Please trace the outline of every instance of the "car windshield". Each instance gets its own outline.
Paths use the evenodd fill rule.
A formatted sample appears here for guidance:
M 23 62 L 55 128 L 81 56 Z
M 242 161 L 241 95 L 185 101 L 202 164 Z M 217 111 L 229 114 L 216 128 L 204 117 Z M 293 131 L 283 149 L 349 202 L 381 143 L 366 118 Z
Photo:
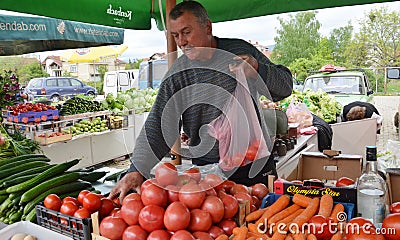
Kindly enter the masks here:
M 357 76 L 325 76 L 321 77 L 313 77 L 307 79 L 304 85 L 304 89 L 310 89 L 315 92 L 320 89 L 329 94 L 364 94 L 364 90 L 362 81 L 361 77 Z
M 28 88 L 40 88 L 42 87 L 42 83 L 43 79 L 39 79 L 40 78 L 36 79 L 32 79 L 29 83 L 27 87 Z

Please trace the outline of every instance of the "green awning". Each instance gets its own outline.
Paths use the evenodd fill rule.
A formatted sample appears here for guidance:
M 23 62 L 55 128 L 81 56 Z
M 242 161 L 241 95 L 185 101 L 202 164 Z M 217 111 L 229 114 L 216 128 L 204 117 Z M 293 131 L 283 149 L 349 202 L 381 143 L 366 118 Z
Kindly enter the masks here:
M 0 15 L 0 56 L 9 55 L 17 55 L 34 52 L 76 48 L 81 48 L 108 45 L 113 45 L 122 44 L 124 39 L 124 29 L 70 21 L 50 18 L 3 15 Z
M 157 25 L 161 30 L 161 15 L 159 9 L 159 0 L 72 0 L 64 1 L 42 0 L 38 1 L 30 0 L 0 0 L 0 9 L 33 14 L 90 23 L 129 29 L 151 29 L 151 18 L 156 19 Z M 213 22 L 220 22 L 260 16 L 282 13 L 325 8 L 365 4 L 385 2 L 392 2 L 395 0 L 331 0 L 329 1 L 319 0 L 233 0 L 199 0 L 207 9 Z M 165 20 L 165 4 L 167 0 L 161 0 L 164 12 L 163 16 Z M 176 0 L 177 4 L 183 0 Z

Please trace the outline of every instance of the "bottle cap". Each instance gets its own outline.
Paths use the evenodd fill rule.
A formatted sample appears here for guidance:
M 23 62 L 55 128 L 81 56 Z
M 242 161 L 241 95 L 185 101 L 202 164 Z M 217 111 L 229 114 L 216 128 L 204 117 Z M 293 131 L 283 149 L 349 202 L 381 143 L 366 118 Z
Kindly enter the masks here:
M 377 161 L 377 150 L 376 146 L 367 146 L 366 149 L 366 160 L 369 161 Z

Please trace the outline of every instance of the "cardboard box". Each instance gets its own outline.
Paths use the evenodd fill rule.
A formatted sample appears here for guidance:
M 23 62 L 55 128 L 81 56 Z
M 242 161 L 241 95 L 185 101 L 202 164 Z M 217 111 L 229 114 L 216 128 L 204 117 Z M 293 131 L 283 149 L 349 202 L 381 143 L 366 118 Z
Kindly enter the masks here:
M 336 180 L 342 177 L 348 177 L 356 181 L 356 180 L 362 173 L 362 157 L 359 155 L 355 155 L 339 154 L 338 156 L 328 157 L 320 152 L 303 152 L 300 156 L 298 164 L 292 173 L 285 179 L 277 179 L 274 183 L 274 192 L 278 194 L 286 194 L 293 195 L 296 193 L 312 196 L 321 196 L 328 193 L 333 197 L 334 201 L 339 202 L 356 203 L 357 197 L 356 185 L 345 187 L 335 187 Z M 292 183 L 291 181 L 296 180 L 305 181 L 303 180 L 317 179 L 322 181 L 323 185 L 312 182 L 307 182 L 312 184 L 305 185 Z
M 389 168 L 387 169 L 386 170 L 386 180 L 389 192 L 389 200 L 390 204 L 396 202 L 400 202 L 400 191 L 398 187 L 400 184 L 400 170 L 399 168 L 393 169 L 395 168 Z
M 72 134 L 70 133 L 66 134 L 66 133 L 61 134 L 63 135 L 56 136 L 52 136 L 50 135 L 54 132 L 47 132 L 43 134 L 44 135 L 35 133 L 35 141 L 37 141 L 40 145 L 44 146 L 49 145 L 53 143 L 60 142 L 68 141 L 72 139 Z

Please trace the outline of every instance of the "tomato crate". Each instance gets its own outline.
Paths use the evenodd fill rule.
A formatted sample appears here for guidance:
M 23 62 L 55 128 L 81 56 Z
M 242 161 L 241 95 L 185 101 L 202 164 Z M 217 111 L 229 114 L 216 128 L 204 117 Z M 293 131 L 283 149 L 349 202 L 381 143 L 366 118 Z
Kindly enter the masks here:
M 87 218 L 83 219 L 63 214 L 57 211 L 51 210 L 43 206 L 43 202 L 38 203 L 36 206 L 37 224 L 43 227 L 56 232 L 64 235 L 70 237 L 75 240 L 91 240 L 92 224 L 91 218 Z
M 354 203 L 338 202 L 334 202 L 334 204 L 340 203 L 344 206 L 344 210 L 346 214 L 346 215 L 342 217 L 346 217 L 346 221 L 350 220 L 351 218 L 355 217 L 355 205 Z M 262 201 L 261 208 L 264 208 L 269 206 L 275 202 L 282 194 L 270 193 L 268 195 L 264 197 Z M 290 196 L 291 200 L 293 196 Z
M 32 111 L 20 113 L 16 116 L 11 114 L 11 112 L 7 112 L 7 120 L 10 122 L 20 123 L 37 122 L 35 123 L 43 122 L 51 120 L 58 120 L 59 118 L 59 113 L 57 109 L 55 110 L 49 110 L 38 112 L 32 112 Z

